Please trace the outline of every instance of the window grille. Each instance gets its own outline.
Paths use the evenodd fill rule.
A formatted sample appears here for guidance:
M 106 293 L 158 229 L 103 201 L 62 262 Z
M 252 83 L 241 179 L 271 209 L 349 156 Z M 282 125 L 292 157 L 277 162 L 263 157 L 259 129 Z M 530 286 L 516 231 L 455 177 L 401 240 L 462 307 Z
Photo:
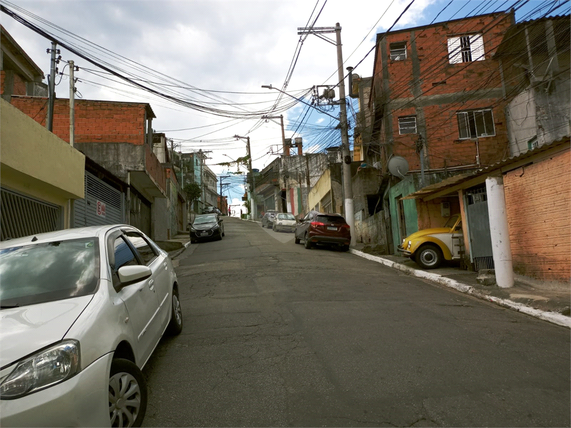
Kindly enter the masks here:
M 416 116 L 407 116 L 405 117 L 400 117 L 398 118 L 399 128 L 399 134 L 417 134 Z
M 449 38 L 448 43 L 449 63 L 452 64 L 476 61 L 481 61 L 485 59 L 485 54 L 482 34 L 475 34 Z

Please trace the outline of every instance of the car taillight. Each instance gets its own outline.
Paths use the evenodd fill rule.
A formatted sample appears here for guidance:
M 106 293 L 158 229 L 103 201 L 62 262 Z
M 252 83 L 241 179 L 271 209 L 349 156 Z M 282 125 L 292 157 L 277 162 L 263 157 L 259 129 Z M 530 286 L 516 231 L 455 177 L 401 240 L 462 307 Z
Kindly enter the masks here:
M 343 228 L 350 229 L 350 226 L 347 224 L 345 224 L 340 227 Z
M 321 222 L 313 221 L 315 222 L 311 222 L 311 226 L 315 227 L 320 226 L 325 226 L 325 224 Z

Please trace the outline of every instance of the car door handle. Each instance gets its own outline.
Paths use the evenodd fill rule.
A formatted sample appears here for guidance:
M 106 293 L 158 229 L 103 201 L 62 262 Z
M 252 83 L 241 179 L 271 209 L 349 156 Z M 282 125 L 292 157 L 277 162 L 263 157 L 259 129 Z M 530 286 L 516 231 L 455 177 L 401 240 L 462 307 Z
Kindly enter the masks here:
M 154 291 L 154 279 L 151 279 L 149 282 L 149 289 L 153 291 Z

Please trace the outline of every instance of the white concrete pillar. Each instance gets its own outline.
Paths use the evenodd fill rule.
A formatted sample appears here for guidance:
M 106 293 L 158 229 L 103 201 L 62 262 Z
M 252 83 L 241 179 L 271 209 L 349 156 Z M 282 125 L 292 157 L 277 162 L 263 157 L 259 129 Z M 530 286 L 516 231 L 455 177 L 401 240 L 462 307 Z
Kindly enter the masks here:
M 502 177 L 487 177 L 486 183 L 491 240 L 492 244 L 493 258 L 495 267 L 496 283 L 501 288 L 509 288 L 514 286 L 514 278 L 509 229 L 506 210 L 505 198 L 505 194 Z

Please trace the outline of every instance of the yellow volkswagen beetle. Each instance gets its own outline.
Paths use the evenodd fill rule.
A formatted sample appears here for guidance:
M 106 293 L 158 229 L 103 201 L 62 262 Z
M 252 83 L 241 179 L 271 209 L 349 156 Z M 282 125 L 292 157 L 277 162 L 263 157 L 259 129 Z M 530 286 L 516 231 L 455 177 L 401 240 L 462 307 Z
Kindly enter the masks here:
M 444 227 L 425 229 L 414 233 L 405 238 L 397 250 L 405 257 L 409 257 L 424 269 L 434 269 L 440 266 L 443 260 L 459 260 L 461 256 L 460 251 L 463 247 L 462 243 L 463 239 L 461 219 L 461 215 L 457 214 L 448 219 Z

